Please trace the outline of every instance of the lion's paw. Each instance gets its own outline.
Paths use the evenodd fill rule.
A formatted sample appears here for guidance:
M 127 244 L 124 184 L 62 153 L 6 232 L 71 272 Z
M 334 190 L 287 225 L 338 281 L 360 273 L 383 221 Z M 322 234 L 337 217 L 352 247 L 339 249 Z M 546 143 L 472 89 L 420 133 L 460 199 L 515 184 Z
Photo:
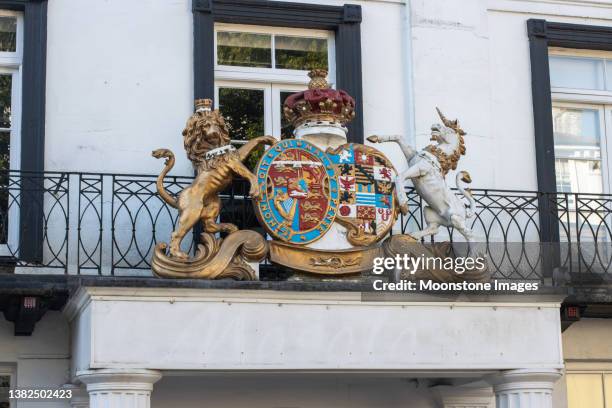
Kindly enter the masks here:
M 265 136 L 264 138 L 264 142 L 267 144 L 272 145 L 278 142 L 278 139 L 272 136 Z

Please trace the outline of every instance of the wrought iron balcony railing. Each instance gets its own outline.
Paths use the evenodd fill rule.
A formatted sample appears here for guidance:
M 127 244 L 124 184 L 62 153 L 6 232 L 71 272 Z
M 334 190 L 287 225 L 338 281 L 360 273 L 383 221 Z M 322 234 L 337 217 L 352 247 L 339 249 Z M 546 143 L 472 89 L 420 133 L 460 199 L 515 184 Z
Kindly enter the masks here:
M 115 174 L 59 172 L 33 173 L 10 171 L 0 174 L 0 272 L 114 275 L 150 275 L 150 261 L 155 243 L 167 241 L 176 223 L 177 213 L 163 202 L 156 192 L 156 176 Z M 612 195 L 604 195 L 498 190 L 473 190 L 477 205 L 477 215 L 470 221 L 479 245 L 485 248 L 494 277 L 505 279 L 532 279 L 555 284 L 598 283 L 612 278 Z M 245 183 L 238 180 L 222 196 L 223 206 L 221 218 L 244 228 L 259 229 Z M 409 215 L 400 217 L 395 233 L 413 231 L 424 227 L 423 204 L 414 191 L 407 191 L 411 203 Z M 166 189 L 175 194 L 192 182 L 190 177 L 166 177 Z M 460 236 L 449 229 L 436 236 L 436 240 L 457 241 Z M 185 244 L 193 246 L 193 236 Z

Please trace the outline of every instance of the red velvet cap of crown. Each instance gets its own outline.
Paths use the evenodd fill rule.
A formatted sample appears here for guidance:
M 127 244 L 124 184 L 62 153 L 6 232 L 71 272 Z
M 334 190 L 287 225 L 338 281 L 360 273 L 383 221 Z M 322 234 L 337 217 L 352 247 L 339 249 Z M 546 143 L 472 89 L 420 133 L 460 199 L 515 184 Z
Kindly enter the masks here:
M 295 93 L 286 98 L 283 109 L 285 117 L 289 121 L 296 127 L 308 121 L 322 121 L 334 123 L 345 124 L 352 120 L 355 115 L 355 101 L 347 92 L 330 88 L 326 80 L 327 72 L 328 71 L 317 69 L 309 72 L 309 76 L 311 80 L 309 84 L 309 89 L 301 92 Z

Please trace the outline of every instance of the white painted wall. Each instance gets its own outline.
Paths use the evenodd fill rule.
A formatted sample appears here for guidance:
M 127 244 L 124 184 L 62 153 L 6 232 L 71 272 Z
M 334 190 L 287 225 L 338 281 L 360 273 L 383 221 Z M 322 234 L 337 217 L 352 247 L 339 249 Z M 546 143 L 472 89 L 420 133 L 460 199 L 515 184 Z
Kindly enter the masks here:
M 438 105 L 449 118 L 459 118 L 461 126 L 469 133 L 466 138 L 467 156 L 461 159 L 459 167 L 471 171 L 474 188 L 493 188 L 530 190 L 537 189 L 536 163 L 533 122 L 529 49 L 526 22 L 530 17 L 551 21 L 610 26 L 612 22 L 612 2 L 608 0 L 590 1 L 550 0 L 412 0 L 412 28 L 417 145 L 421 147 L 429 143 L 429 126 L 438 120 L 434 108 Z M 454 180 L 452 173 L 448 179 Z
M 38 388 L 57 389 L 67 382 L 69 375 L 70 347 L 68 326 L 65 317 L 59 312 L 48 312 L 37 324 L 32 336 L 14 336 L 14 325 L 1 317 L 0 321 L 0 367 L 13 371 L 13 385 L 17 388 Z M 52 408 L 65 408 L 69 406 L 67 401 L 55 400 L 50 401 L 40 400 L 16 401 L 15 408 L 35 408 L 39 407 Z
M 46 170 L 100 171 L 154 173 L 160 169 L 161 163 L 149 156 L 152 149 L 167 146 L 177 152 L 182 151 L 182 128 L 192 108 L 193 68 L 192 12 L 189 1 L 144 0 L 136 2 L 119 0 L 101 1 L 58 0 L 49 3 L 48 12 Z M 186 159 L 181 154 L 179 167 L 188 175 Z
M 161 170 L 161 162 L 150 157 L 151 150 L 167 146 L 177 153 L 178 163 L 174 174 L 191 175 L 191 168 L 183 153 L 181 130 L 192 111 L 193 87 L 193 26 L 190 0 L 146 0 L 135 2 L 116 0 L 104 1 L 58 0 L 49 3 L 48 18 L 46 158 L 46 170 L 64 170 L 156 174 Z M 363 7 L 362 44 L 364 84 L 365 132 L 404 133 L 403 113 L 401 2 L 355 1 Z M 328 1 L 316 3 L 341 4 L 345 1 Z

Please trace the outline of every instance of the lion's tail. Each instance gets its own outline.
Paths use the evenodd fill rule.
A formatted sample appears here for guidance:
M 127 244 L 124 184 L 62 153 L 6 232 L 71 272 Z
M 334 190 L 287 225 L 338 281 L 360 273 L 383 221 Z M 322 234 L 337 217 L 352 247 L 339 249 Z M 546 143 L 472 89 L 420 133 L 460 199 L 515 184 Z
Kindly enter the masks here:
M 178 208 L 178 204 L 176 199 L 164 188 L 164 179 L 167 174 L 173 167 L 175 163 L 175 158 L 173 152 L 168 149 L 157 149 L 152 152 L 152 156 L 156 158 L 166 158 L 165 164 L 164 168 L 158 177 L 156 183 L 158 193 L 161 197 L 166 203 L 174 208 Z
M 459 192 L 468 200 L 469 204 L 466 213 L 466 218 L 471 218 L 476 212 L 476 203 L 471 191 L 469 188 L 464 188 L 461 182 L 471 183 L 471 177 L 467 171 L 461 171 L 457 172 L 456 179 L 456 186 Z

